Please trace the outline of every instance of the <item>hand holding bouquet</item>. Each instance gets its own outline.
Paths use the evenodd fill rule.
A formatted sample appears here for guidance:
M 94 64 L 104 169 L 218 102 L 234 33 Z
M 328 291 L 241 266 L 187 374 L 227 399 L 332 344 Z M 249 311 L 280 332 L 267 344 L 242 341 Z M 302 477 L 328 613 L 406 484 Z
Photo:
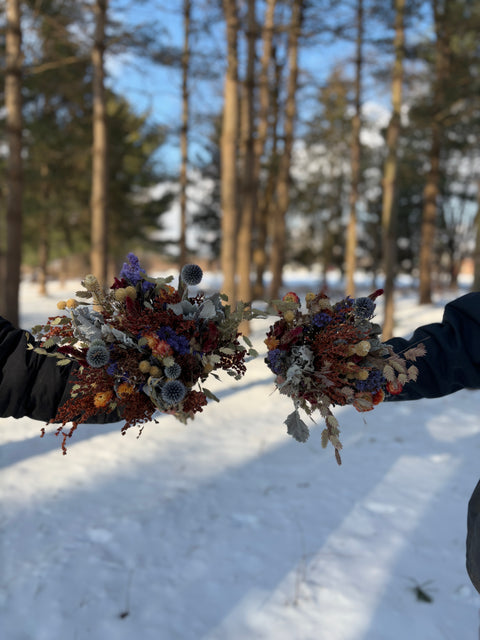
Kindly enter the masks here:
M 218 293 L 208 296 L 203 293 L 188 295 L 188 288 L 200 284 L 203 272 L 198 265 L 185 265 L 181 272 L 178 288 L 171 286 L 172 278 L 151 278 L 144 272 L 135 254 L 130 254 L 109 292 L 104 292 L 94 275 L 88 275 L 82 282 L 84 290 L 77 292 L 77 298 L 58 303 L 59 308 L 68 310 L 69 315 L 50 318 L 47 323 L 32 330 L 39 343 L 34 349 L 38 352 L 57 358 L 59 366 L 77 364 L 71 396 L 59 410 L 53 422 L 62 423 L 56 434 L 63 434 L 62 450 L 79 423 L 83 423 L 96 414 L 116 411 L 124 423 L 122 434 L 131 426 L 150 422 L 156 412 L 169 413 L 184 423 L 203 409 L 209 399 L 219 400 L 203 384 L 220 369 L 238 379 L 246 372 L 245 358 L 254 353 L 248 340 L 246 348 L 239 343 L 239 323 L 260 314 L 242 303 L 234 309 L 225 304 L 227 298 Z M 70 421 L 74 425 L 65 432 L 62 427 Z
M 418 370 L 414 365 L 408 363 L 425 354 L 424 345 L 419 345 L 400 356 L 394 353 L 392 347 L 380 341 L 381 327 L 372 321 L 376 307 L 375 300 L 383 292 L 379 290 L 369 296 L 355 299 L 348 297 L 334 304 L 325 293 L 306 295 L 306 312 L 301 311 L 299 297 L 292 291 L 275 303 L 281 317 L 270 327 L 265 341 L 268 351 L 265 362 L 276 376 L 276 386 L 280 392 L 292 398 L 295 410 L 285 420 L 289 434 L 302 443 L 310 436 L 308 426 L 300 419 L 299 409 L 303 409 L 310 417 L 317 409 L 325 420 L 326 426 L 322 433 L 322 444 L 325 448 L 329 442 L 334 446 L 337 462 L 341 465 L 339 431 L 338 421 L 331 411 L 331 406 L 351 404 L 359 411 L 369 411 L 382 401 L 386 393 L 399 394 L 404 384 L 417 378 Z

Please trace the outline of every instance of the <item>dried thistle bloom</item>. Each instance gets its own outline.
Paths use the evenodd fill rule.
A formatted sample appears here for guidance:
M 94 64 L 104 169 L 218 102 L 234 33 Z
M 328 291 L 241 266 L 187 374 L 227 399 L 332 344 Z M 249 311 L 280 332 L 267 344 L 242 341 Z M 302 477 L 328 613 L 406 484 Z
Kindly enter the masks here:
M 177 379 L 181 374 L 182 370 L 180 365 L 179 364 L 174 362 L 172 365 L 165 367 L 164 372 L 165 372 L 165 376 L 170 379 L 173 380 Z
M 186 392 L 186 389 L 183 383 L 178 380 L 171 380 L 166 382 L 162 389 L 161 393 L 162 399 L 167 406 L 172 406 L 177 404 L 181 402 L 185 396 Z
M 374 302 L 371 298 L 367 297 L 358 297 L 355 302 L 353 308 L 355 316 L 360 319 L 370 319 L 374 314 L 376 306 Z
M 187 264 L 182 267 L 181 273 L 181 280 L 188 286 L 193 286 L 198 285 L 201 281 L 203 277 L 203 271 L 198 265 L 194 264 Z
M 91 367 L 96 368 L 100 368 L 104 366 L 108 363 L 110 358 L 110 354 L 104 343 L 102 344 L 97 343 L 89 348 L 87 352 L 86 357 L 87 362 Z

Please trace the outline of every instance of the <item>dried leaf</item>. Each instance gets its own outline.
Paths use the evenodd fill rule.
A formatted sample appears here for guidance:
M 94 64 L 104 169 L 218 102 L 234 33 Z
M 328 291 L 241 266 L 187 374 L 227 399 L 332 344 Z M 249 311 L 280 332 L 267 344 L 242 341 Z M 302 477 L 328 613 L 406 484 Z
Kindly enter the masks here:
M 297 410 L 296 410 L 290 414 L 284 422 L 287 426 L 287 433 L 299 442 L 306 442 L 309 437 L 309 431 L 308 427 L 301 419 Z
M 329 442 L 329 434 L 327 429 L 324 429 L 321 434 L 321 444 L 322 448 L 326 448 Z
M 57 361 L 57 365 L 60 366 L 65 366 L 71 364 L 71 360 L 69 359 L 60 359 Z
M 209 390 L 204 387 L 202 387 L 202 390 L 206 397 L 216 402 L 220 402 L 219 398 L 216 396 Z
M 388 364 L 386 364 L 383 369 L 383 374 L 384 376 L 387 381 L 391 381 L 395 380 L 395 374 L 394 370 L 392 366 Z
M 412 381 L 416 381 L 418 376 L 419 371 L 417 367 L 415 365 L 411 365 L 408 369 L 407 373 L 408 375 L 408 379 Z
M 419 357 L 425 356 L 426 354 L 426 349 L 422 342 L 416 346 L 410 349 L 405 352 L 404 355 L 405 359 L 409 360 L 414 361 Z

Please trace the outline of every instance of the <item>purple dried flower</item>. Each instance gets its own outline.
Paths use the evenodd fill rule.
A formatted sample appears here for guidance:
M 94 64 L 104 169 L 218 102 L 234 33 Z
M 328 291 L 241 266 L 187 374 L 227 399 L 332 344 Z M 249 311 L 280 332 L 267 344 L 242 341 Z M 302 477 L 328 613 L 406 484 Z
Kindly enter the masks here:
M 134 254 L 130 252 L 127 256 L 128 262 L 125 262 L 120 272 L 120 277 L 122 277 L 134 286 L 141 280 L 145 274 L 145 270 L 140 267 L 139 258 Z
M 372 369 L 369 373 L 368 379 L 364 380 L 357 380 L 355 384 L 356 388 L 360 391 L 369 391 L 371 392 L 376 391 L 384 385 L 386 381 L 381 370 L 377 369 Z

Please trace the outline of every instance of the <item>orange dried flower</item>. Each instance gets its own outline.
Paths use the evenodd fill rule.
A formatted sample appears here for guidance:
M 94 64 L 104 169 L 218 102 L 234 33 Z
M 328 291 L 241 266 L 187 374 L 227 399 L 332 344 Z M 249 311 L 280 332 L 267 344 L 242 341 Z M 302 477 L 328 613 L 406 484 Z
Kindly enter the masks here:
M 126 382 L 122 382 L 118 387 L 116 391 L 119 398 L 124 399 L 134 393 L 135 389 L 135 387 L 130 384 Z
M 272 335 L 273 336 L 268 336 L 264 341 L 264 342 L 269 350 L 272 350 L 278 347 L 279 344 L 279 340 Z
M 113 397 L 113 392 L 109 390 L 106 391 L 95 393 L 94 400 L 94 405 L 98 408 L 102 408 L 106 407 Z

